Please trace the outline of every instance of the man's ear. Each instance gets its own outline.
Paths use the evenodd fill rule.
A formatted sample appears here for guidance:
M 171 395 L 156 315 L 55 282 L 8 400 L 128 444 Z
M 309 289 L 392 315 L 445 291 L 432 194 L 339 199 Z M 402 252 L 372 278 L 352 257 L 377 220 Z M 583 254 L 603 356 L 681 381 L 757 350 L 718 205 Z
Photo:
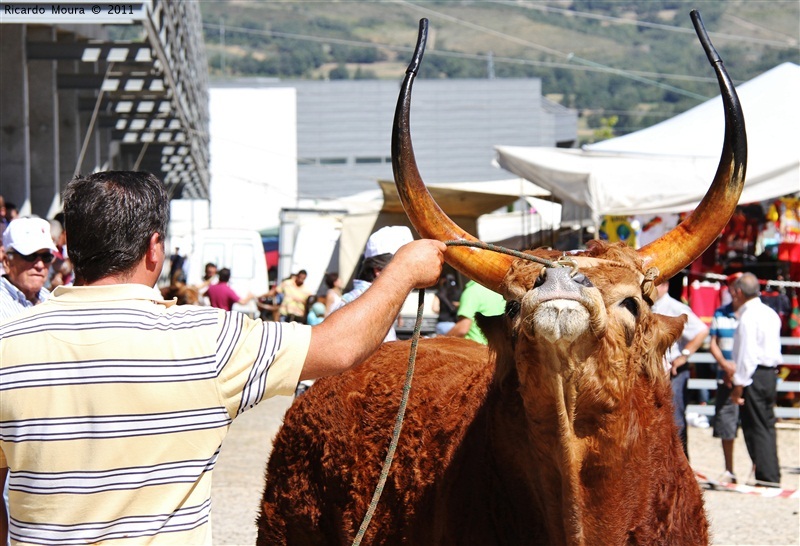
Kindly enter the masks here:
M 155 266 L 159 261 L 159 257 L 164 251 L 163 241 L 160 234 L 155 232 L 151 235 L 146 255 L 146 259 L 148 266 Z

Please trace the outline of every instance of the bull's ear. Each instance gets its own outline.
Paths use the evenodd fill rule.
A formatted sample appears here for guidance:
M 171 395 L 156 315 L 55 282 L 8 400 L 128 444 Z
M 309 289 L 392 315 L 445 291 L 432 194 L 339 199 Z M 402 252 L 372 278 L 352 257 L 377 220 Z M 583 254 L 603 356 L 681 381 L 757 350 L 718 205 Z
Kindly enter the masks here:
M 687 319 L 686 315 L 681 315 L 677 317 L 671 317 L 654 313 L 652 316 L 655 322 L 652 329 L 654 335 L 653 344 L 656 348 L 659 355 L 663 355 L 682 334 Z
M 507 322 L 506 315 L 492 316 L 487 316 L 477 313 L 475 317 L 477 324 L 487 339 L 489 348 L 494 355 L 496 365 L 495 380 L 500 389 L 516 389 L 518 385 L 514 354 L 515 348 L 515 337 Z
M 495 348 L 500 347 L 508 343 L 507 332 L 505 325 L 505 319 L 503 315 L 495 316 L 485 316 L 480 313 L 476 313 L 475 318 L 477 324 L 487 339 L 490 347 Z

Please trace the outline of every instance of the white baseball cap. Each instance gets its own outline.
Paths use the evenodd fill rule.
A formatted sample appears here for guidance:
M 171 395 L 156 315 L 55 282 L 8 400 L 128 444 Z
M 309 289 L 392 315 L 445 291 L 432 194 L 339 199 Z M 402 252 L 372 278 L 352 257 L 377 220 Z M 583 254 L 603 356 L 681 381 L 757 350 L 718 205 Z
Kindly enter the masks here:
M 10 222 L 3 233 L 3 245 L 7 250 L 11 249 L 22 255 L 28 255 L 33 254 L 42 249 L 47 249 L 57 253 L 57 249 L 53 242 L 50 232 L 51 227 L 49 222 L 41 218 L 18 218 Z
M 365 259 L 383 254 L 394 254 L 402 246 L 413 241 L 413 236 L 410 230 L 407 226 L 388 226 L 380 229 L 369 237 L 364 254 Z

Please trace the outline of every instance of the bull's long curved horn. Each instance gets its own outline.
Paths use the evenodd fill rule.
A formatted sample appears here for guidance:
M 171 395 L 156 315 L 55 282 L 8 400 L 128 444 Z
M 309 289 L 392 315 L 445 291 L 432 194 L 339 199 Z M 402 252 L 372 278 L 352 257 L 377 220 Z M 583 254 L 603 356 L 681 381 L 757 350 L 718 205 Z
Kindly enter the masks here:
M 660 273 L 656 285 L 667 280 L 700 256 L 711 244 L 726 226 L 736 207 L 744 184 L 747 155 L 747 145 L 744 119 L 741 105 L 733 84 L 723 65 L 722 61 L 710 41 L 698 12 L 693 9 L 691 16 L 697 34 L 716 73 L 720 88 L 725 114 L 725 139 L 719 164 L 712 185 L 696 209 L 673 230 L 639 250 L 646 267 L 656 266 Z
M 422 59 L 427 37 L 427 19 L 420 19 L 418 39 L 412 60 L 406 72 L 396 107 L 392 137 L 392 162 L 396 185 L 402 204 L 412 224 L 421 236 L 442 241 L 453 240 L 479 241 L 452 221 L 434 200 L 428 191 L 422 179 L 417 166 L 410 135 L 410 113 L 411 89 Z M 507 255 L 470 247 L 449 247 L 445 255 L 446 261 L 456 269 L 468 277 L 496 292 L 501 293 L 500 285 L 514 258 Z

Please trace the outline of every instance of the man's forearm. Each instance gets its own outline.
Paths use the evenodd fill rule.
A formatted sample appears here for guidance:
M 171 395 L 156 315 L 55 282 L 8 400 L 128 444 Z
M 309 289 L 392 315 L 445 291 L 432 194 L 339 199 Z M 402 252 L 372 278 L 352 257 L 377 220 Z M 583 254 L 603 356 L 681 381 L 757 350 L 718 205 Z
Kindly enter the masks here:
M 696 352 L 702 345 L 708 335 L 708 329 L 706 329 L 687 342 L 684 348 L 688 350 L 692 353 Z
M 320 324 L 312 330 L 312 341 L 301 378 L 306 379 L 316 378 L 341 372 L 361 362 L 374 352 L 384 339 L 412 288 L 408 282 L 387 270 L 373 284 L 369 289 L 356 299 L 331 314 Z
M 725 359 L 719 346 L 716 340 L 716 337 L 712 337 L 711 343 L 710 344 L 709 351 L 716 361 L 720 366 L 724 366 Z
M 455 324 L 445 335 L 455 337 L 465 337 L 469 330 L 472 324 L 472 320 L 468 318 L 464 317 L 459 317 L 458 321 Z

